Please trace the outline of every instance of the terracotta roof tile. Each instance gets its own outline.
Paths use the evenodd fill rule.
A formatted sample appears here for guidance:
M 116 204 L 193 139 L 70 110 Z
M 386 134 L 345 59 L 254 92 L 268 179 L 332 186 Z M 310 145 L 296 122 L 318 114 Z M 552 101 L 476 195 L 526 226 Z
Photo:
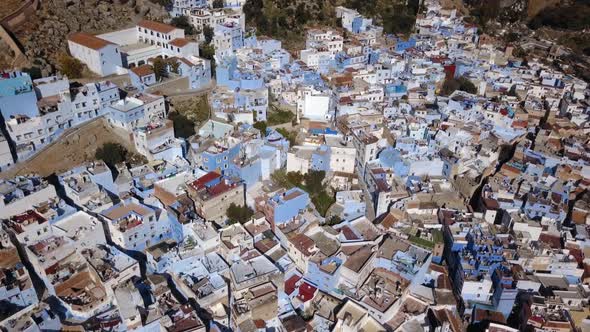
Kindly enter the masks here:
M 96 50 L 99 50 L 109 45 L 115 45 L 115 44 L 95 36 L 90 34 L 79 32 L 81 33 L 76 33 L 69 36 L 68 40 L 80 45 Z
M 169 42 L 170 45 L 177 47 L 183 47 L 190 43 L 191 41 L 185 38 L 176 38 Z
M 143 20 L 138 23 L 138 27 L 142 27 L 151 30 L 166 34 L 171 32 L 176 29 L 176 27 L 166 24 L 158 22 L 146 20 Z
M 151 66 L 146 64 L 147 65 L 142 65 L 138 67 L 132 68 L 131 69 L 132 72 L 141 77 L 147 76 L 153 74 L 154 74 L 154 72 Z

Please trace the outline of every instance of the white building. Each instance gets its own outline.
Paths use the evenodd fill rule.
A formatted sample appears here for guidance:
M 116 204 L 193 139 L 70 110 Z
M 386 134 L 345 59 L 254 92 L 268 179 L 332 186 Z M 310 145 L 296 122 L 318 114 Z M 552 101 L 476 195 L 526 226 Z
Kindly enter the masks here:
M 134 143 L 138 152 L 146 157 L 149 161 L 158 160 L 174 160 L 179 157 L 183 157 L 181 141 L 175 138 L 173 124 L 171 120 L 166 120 L 154 123 L 150 123 L 143 127 L 137 127 L 133 132 Z
M 0 180 L 0 219 L 4 219 L 19 214 L 26 212 L 35 206 L 49 201 L 57 199 L 55 187 L 42 178 L 33 176 L 27 177 L 18 177 L 8 180 Z
M 326 143 L 330 148 L 330 170 L 349 174 L 354 174 L 356 154 L 356 150 L 352 142 L 346 141 L 344 137 L 338 136 L 334 136 L 326 135 L 325 138 Z
M 115 103 L 109 107 L 107 118 L 109 123 L 118 127 L 131 131 L 136 128 L 146 126 L 148 123 L 155 122 L 165 119 L 167 114 L 164 99 L 163 97 L 149 94 L 140 94 L 135 96 L 126 98 Z
M 343 49 L 344 40 L 342 36 L 333 30 L 325 30 L 313 29 L 307 31 L 306 49 L 317 49 L 323 51 L 328 51 L 333 56 L 342 51 Z
M 10 150 L 10 146 L 8 141 L 1 132 L 0 134 L 0 172 L 1 172 L 7 169 L 14 163 L 11 151 Z
M 484 279 L 480 281 L 464 281 L 463 286 L 461 293 L 464 300 L 468 305 L 477 303 L 484 304 L 491 304 L 493 293 L 493 285 L 491 280 L 487 279 Z
M 208 2 L 205 0 L 173 0 L 172 5 L 172 10 L 170 14 L 172 17 L 176 17 L 184 15 L 186 15 L 186 11 L 188 11 L 192 8 L 205 6 Z
M 106 76 L 116 74 L 119 68 L 122 68 L 122 60 L 119 46 L 113 43 L 98 37 L 85 33 L 80 32 L 72 35 L 68 38 L 68 44 L 71 55 L 79 60 L 86 65 L 93 72 L 101 76 Z
M 232 54 L 237 50 L 243 47 L 243 33 L 244 31 L 240 25 L 234 22 L 228 22 L 216 25 L 214 29 L 213 44 L 215 46 L 215 50 L 216 56 L 221 57 L 228 56 Z
M 147 64 L 149 59 L 157 58 L 182 57 L 190 59 L 199 57 L 198 43 L 185 38 L 184 30 L 164 23 L 142 20 L 135 27 L 116 31 L 95 36 L 83 33 L 72 35 L 69 39 L 70 53 L 84 63 L 93 71 L 102 76 L 126 72 L 124 68 L 130 68 Z
M 190 22 L 197 31 L 203 31 L 205 26 L 214 27 L 217 25 L 222 25 L 229 22 L 237 22 L 242 30 L 244 32 L 246 28 L 245 23 L 245 16 L 241 10 L 234 10 L 225 8 L 214 9 L 204 7 L 194 8 L 198 6 L 194 6 L 191 8 L 186 8 L 182 10 L 182 14 L 188 17 Z
M 302 87 L 297 92 L 297 104 L 298 116 L 317 121 L 329 121 L 332 116 L 334 105 L 332 98 L 331 91 L 327 90 L 317 90 L 312 87 Z
M 156 214 L 156 210 L 144 205 L 133 199 L 128 199 L 101 213 L 102 217 L 106 219 L 109 232 L 114 243 L 126 249 L 141 251 L 149 247 L 166 239 L 170 232 L 170 224 L 164 212 Z

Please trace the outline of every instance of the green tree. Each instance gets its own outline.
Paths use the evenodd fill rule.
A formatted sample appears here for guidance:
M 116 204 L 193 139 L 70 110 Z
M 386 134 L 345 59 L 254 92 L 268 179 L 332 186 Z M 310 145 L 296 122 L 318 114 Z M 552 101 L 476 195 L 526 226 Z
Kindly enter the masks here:
M 207 25 L 203 26 L 203 33 L 205 41 L 205 44 L 209 45 L 210 44 L 211 44 L 214 34 L 214 29 L 211 27 Z
M 180 63 L 177 61 L 169 61 L 167 62 L 170 72 L 172 72 L 176 74 L 178 74 L 179 70 Z
M 210 45 L 201 44 L 199 48 L 199 53 L 201 57 L 210 61 L 211 69 L 211 73 L 214 78 L 215 76 L 215 70 L 216 66 L 215 59 L 215 49 L 213 45 L 209 44 Z
M 516 97 L 517 96 L 516 89 L 516 85 L 512 85 L 508 92 L 507 93 L 508 96 Z
M 23 68 L 23 70 L 22 71 L 28 74 L 33 80 L 37 79 L 42 78 L 42 73 L 40 68 L 36 66 L 34 66 L 27 68 Z
M 343 221 L 339 216 L 335 215 L 333 215 L 333 216 L 326 220 L 326 224 L 331 226 L 339 224 Z
M 71 79 L 80 78 L 82 75 L 84 66 L 79 60 L 70 56 L 66 54 L 59 55 L 58 61 L 61 72 L 69 78 Z
M 305 185 L 309 192 L 313 194 L 313 193 L 317 193 L 321 192 L 324 188 L 323 186 L 323 182 L 325 178 L 326 173 L 323 171 L 310 170 L 304 175 L 304 179 Z
M 266 136 L 267 125 L 265 121 L 259 121 L 254 123 L 253 127 L 259 130 L 263 136 Z
M 247 205 L 241 206 L 236 205 L 235 203 L 231 203 L 227 210 L 226 209 L 226 214 L 231 223 L 238 222 L 242 224 L 250 220 L 253 215 L 254 215 L 254 211 L 249 207 Z
M 169 119 L 173 121 L 173 125 L 176 137 L 187 138 L 195 134 L 195 123 L 184 115 L 177 112 L 169 112 Z
M 187 16 L 181 15 L 183 16 L 174 17 L 171 21 L 171 25 L 184 30 L 187 35 L 195 35 L 196 31 L 194 27 L 190 22 L 189 18 Z
M 314 195 L 311 195 L 311 199 L 316 209 L 320 214 L 320 215 L 325 216 L 327 212 L 330 207 L 335 201 L 333 197 L 328 194 L 326 190 L 321 190 L 320 192 Z
M 448 78 L 444 81 L 441 93 L 444 95 L 450 95 L 457 90 L 464 91 L 468 93 L 473 94 L 477 93 L 477 89 L 475 85 L 471 81 L 465 77 L 462 76 L 458 78 Z
M 291 146 L 297 145 L 296 144 L 297 133 L 293 131 L 290 131 L 284 128 L 277 128 L 276 131 L 281 134 L 284 138 L 288 140 Z
M 129 154 L 125 147 L 118 143 L 105 143 L 95 151 L 95 159 L 104 161 L 108 166 L 114 166 L 125 161 Z
M 305 179 L 304 175 L 300 172 L 299 171 L 295 172 L 291 171 L 293 172 L 288 172 L 286 175 L 289 182 L 292 186 L 296 186 L 302 188 L 303 188 L 303 183 Z
M 459 90 L 464 91 L 471 94 L 476 94 L 477 92 L 477 87 L 467 78 L 463 76 L 462 76 L 458 78 L 459 84 Z
M 153 61 L 152 65 L 156 78 L 156 80 L 159 80 L 164 77 L 167 76 L 167 69 L 168 65 L 166 61 L 161 58 L 157 58 Z
M 222 0 L 214 0 L 212 4 L 212 7 L 215 8 L 224 8 L 224 1 Z

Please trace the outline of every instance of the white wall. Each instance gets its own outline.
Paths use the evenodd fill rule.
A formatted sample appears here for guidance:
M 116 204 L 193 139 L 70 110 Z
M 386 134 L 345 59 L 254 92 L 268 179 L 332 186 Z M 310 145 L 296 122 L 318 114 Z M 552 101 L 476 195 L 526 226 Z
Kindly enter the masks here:
M 309 95 L 304 97 L 303 112 L 303 116 L 312 120 L 327 120 L 329 116 L 330 104 L 330 97 L 322 95 L 312 96 L 314 95 Z

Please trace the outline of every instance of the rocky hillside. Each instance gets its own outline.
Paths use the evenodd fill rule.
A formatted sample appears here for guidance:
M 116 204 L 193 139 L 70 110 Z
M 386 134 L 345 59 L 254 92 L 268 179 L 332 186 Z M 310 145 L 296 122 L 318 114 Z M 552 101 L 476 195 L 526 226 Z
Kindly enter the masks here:
M 244 7 L 248 25 L 257 29 L 258 33 L 270 36 L 283 41 L 283 45 L 288 49 L 297 49 L 302 47 L 305 30 L 310 27 L 323 26 L 337 27 L 338 23 L 335 13 L 335 8 L 340 5 L 358 10 L 364 16 L 374 18 L 375 22 L 383 26 L 386 33 L 408 33 L 413 29 L 419 5 L 419 0 L 248 0 Z
M 142 17 L 159 20 L 166 19 L 168 15 L 164 8 L 147 0 L 52 0 L 41 2 L 41 6 L 37 13 L 21 26 L 12 31 L 24 49 L 25 53 L 29 59 L 31 66 L 40 69 L 45 75 L 55 70 L 57 57 L 63 52 L 67 52 L 67 36 L 72 33 L 82 31 L 92 33 L 101 33 L 131 26 Z M 0 50 L 0 62 L 3 57 Z

